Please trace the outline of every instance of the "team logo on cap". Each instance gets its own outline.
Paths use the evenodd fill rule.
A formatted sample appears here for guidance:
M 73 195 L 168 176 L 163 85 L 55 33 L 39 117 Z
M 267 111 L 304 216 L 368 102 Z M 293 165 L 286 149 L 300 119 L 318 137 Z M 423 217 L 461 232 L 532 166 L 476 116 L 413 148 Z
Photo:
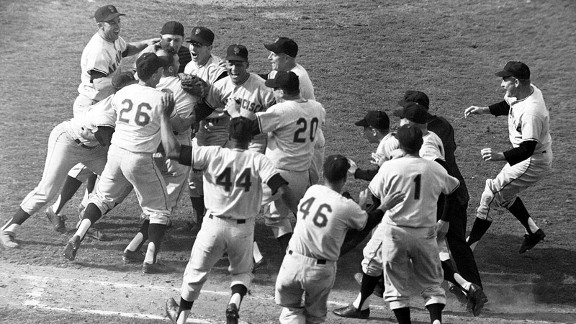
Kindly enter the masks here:
M 233 50 L 235 55 L 239 55 L 241 50 L 240 49 L 240 48 L 236 46 Z
M 195 28 L 194 33 L 195 35 L 199 35 L 201 32 L 202 31 L 198 28 Z
M 109 9 L 111 13 L 115 13 L 116 12 L 116 8 L 114 6 L 110 5 L 109 7 L 108 5 L 108 9 Z
M 280 37 L 278 37 L 277 39 L 276 37 L 275 43 L 279 42 L 280 41 Z

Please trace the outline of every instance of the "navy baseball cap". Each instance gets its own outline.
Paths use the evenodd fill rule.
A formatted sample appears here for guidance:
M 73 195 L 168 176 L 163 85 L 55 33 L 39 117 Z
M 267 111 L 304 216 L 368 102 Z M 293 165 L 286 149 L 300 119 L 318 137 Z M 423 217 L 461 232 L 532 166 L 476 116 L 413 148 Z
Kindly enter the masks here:
M 420 124 L 425 124 L 432 120 L 434 116 L 428 113 L 427 109 L 422 105 L 415 102 L 407 102 L 403 107 L 403 109 L 396 110 L 393 114 L 398 117 L 407 119 L 412 122 Z
M 253 136 L 251 126 L 252 121 L 245 117 L 237 117 L 231 119 L 228 126 L 228 130 L 230 138 L 234 139 L 241 142 L 250 142 Z
M 292 92 L 299 90 L 299 79 L 297 75 L 293 72 L 289 71 L 276 71 L 274 78 L 265 80 L 265 86 L 272 88 L 278 88 Z
M 284 53 L 291 57 L 296 57 L 298 52 L 298 45 L 292 39 L 285 37 L 278 37 L 274 43 L 264 45 L 266 49 L 277 54 Z
M 111 5 L 107 5 L 105 6 L 99 7 L 96 11 L 94 15 L 96 22 L 107 22 L 112 20 L 120 16 L 125 16 L 125 14 L 122 14 L 118 12 L 115 6 Z
M 495 73 L 496 76 L 504 78 L 507 77 L 512 76 L 518 79 L 525 80 L 530 79 L 530 71 L 527 65 L 521 62 L 517 61 L 509 61 L 505 66 L 502 71 Z
M 248 51 L 246 47 L 244 45 L 234 44 L 235 45 L 230 45 L 227 49 L 227 51 L 226 60 L 231 61 L 241 61 L 248 62 Z
M 199 43 L 204 46 L 208 46 L 212 45 L 215 37 L 214 33 L 209 29 L 205 27 L 194 27 L 191 32 L 190 37 L 186 38 L 186 41 L 190 43 L 194 42 Z
M 329 155 L 325 160 L 323 167 L 323 174 L 325 178 L 332 182 L 340 180 L 345 178 L 350 167 L 350 164 L 347 158 L 341 155 Z
M 176 21 L 169 21 L 163 25 L 162 29 L 160 33 L 162 35 L 168 34 L 173 35 L 179 35 L 183 37 L 184 37 L 184 26 L 180 23 Z
M 403 107 L 407 105 L 410 102 L 414 102 L 419 104 L 423 106 L 427 109 L 429 109 L 429 98 L 424 92 L 412 90 L 407 90 L 409 91 L 406 91 L 402 100 L 398 101 L 398 104 Z
M 406 124 L 398 128 L 396 133 L 396 137 L 398 140 L 401 147 L 410 153 L 414 153 L 419 151 L 423 143 L 422 132 L 419 128 L 411 125 Z
M 154 53 L 144 53 L 137 59 L 136 63 L 137 73 L 140 79 L 145 81 L 149 79 L 158 69 L 164 66 L 164 62 Z
M 356 126 L 368 127 L 369 126 L 379 130 L 388 130 L 390 125 L 390 120 L 386 113 L 382 111 L 371 110 L 367 112 L 366 116 L 361 120 L 355 123 Z

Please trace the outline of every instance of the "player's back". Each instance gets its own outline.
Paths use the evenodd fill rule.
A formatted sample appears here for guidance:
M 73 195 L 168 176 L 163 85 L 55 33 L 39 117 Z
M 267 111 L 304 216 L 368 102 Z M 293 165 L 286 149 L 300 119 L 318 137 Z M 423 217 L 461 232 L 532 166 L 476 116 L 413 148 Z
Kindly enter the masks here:
M 112 103 L 117 115 L 115 132 L 112 139 L 112 144 L 132 152 L 152 153 L 156 151 L 161 141 L 160 128 L 160 119 L 163 112 L 162 101 L 163 93 L 156 89 L 138 84 L 134 84 L 125 87 L 115 94 Z
M 240 219 L 256 216 L 260 208 L 262 197 L 262 183 L 268 181 L 277 171 L 269 160 L 263 154 L 250 150 L 233 149 L 216 146 L 198 146 L 194 145 L 192 168 L 199 170 L 204 170 L 204 187 L 206 208 L 215 216 L 229 217 Z
M 324 259 L 332 261 L 336 261 L 340 254 L 340 249 L 349 228 L 358 229 L 364 228 L 367 220 L 367 214 L 352 200 L 346 198 L 337 192 L 325 186 L 319 185 L 313 185 L 306 192 L 304 196 L 300 201 L 298 208 L 297 220 L 290 243 L 290 248 L 298 253 L 320 259 Z
M 313 100 L 297 101 L 289 100 L 277 104 L 269 108 L 266 113 L 258 115 L 260 122 L 262 132 L 268 132 L 268 145 L 266 151 L 266 156 L 270 158 L 275 164 L 277 168 L 296 171 L 304 171 L 310 168 L 311 159 L 314 152 L 314 147 L 318 130 L 324 122 L 325 116 L 325 111 L 321 104 Z

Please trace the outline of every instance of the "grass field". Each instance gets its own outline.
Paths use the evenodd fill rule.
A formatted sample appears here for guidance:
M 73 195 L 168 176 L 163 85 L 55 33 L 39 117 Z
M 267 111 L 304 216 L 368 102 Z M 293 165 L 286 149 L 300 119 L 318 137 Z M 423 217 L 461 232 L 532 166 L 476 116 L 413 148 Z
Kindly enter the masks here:
M 362 167 L 369 167 L 370 152 L 376 150 L 362 136 L 361 129 L 353 124 L 369 110 L 380 109 L 391 114 L 406 89 L 426 91 L 431 100 L 431 112 L 445 117 L 454 125 L 458 146 L 457 159 L 470 191 L 469 228 L 486 178 L 494 177 L 503 164 L 481 161 L 480 148 L 489 147 L 505 150 L 509 147 L 505 118 L 479 116 L 463 119 L 463 110 L 470 105 L 487 105 L 501 100 L 504 94 L 495 73 L 509 60 L 521 60 L 531 67 L 533 83 L 540 88 L 550 109 L 554 156 L 553 173 L 521 196 L 535 220 L 547 233 L 546 241 L 524 255 L 517 254 L 523 232 L 519 223 L 507 213 L 501 213 L 475 251 L 478 266 L 489 284 L 487 293 L 491 301 L 483 315 L 486 323 L 502 323 L 506 320 L 525 320 L 576 323 L 576 227 L 574 202 L 576 179 L 572 149 L 576 144 L 572 126 L 576 124 L 572 98 L 576 88 L 572 79 L 576 73 L 576 3 L 572 0 L 462 0 L 408 1 L 396 0 L 324 1 L 214 0 L 187 1 L 181 0 L 149 1 L 125 0 L 114 4 L 124 14 L 121 36 L 128 41 L 156 37 L 165 21 L 180 20 L 188 31 L 195 25 L 209 26 L 216 34 L 214 53 L 223 57 L 228 44 L 246 44 L 250 53 L 250 71 L 264 72 L 270 69 L 264 44 L 284 35 L 295 39 L 300 48 L 298 60 L 309 72 L 315 86 L 317 98 L 327 109 L 327 154 L 341 153 L 352 158 Z M 69 0 L 61 1 L 2 0 L 0 4 L 1 40 L 4 45 L 0 51 L 0 115 L 0 220 L 3 224 L 41 177 L 48 136 L 54 126 L 72 116 L 72 106 L 80 79 L 80 57 L 83 47 L 96 30 L 92 16 L 95 9 L 106 2 Z M 33 266 L 84 271 L 106 271 L 115 282 L 132 275 L 142 278 L 137 268 L 124 266 L 120 253 L 137 226 L 139 212 L 135 197 L 131 196 L 102 223 L 101 227 L 115 238 L 110 242 L 86 242 L 77 262 L 68 263 L 59 256 L 69 235 L 55 235 L 41 213 L 28 220 L 18 235 L 23 247 L 14 251 L 0 250 L 0 270 L 18 272 L 19 267 Z M 20 316 L 21 304 L 9 302 L 10 281 L 0 281 L 0 293 L 7 306 L 0 307 L 0 322 L 54 323 L 97 322 L 103 319 L 95 315 L 37 310 L 23 321 Z M 161 256 L 177 270 L 169 278 L 176 288 L 193 241 L 189 236 L 172 234 Z M 339 273 L 333 296 L 344 303 L 356 290 L 351 275 L 358 270 L 362 252 L 360 248 L 339 262 Z M 262 251 L 270 261 L 266 270 L 257 276 L 256 283 L 264 292 L 272 284 L 281 260 L 269 230 L 259 223 L 257 237 L 263 241 Z M 274 322 L 280 310 L 271 303 L 242 319 L 252 323 Z M 446 308 L 456 317 L 448 319 L 449 323 L 473 323 L 473 319 L 459 308 Z M 222 308 L 226 297 L 205 299 L 201 302 L 218 306 L 197 306 L 210 321 L 209 307 Z M 176 223 L 184 221 L 191 213 L 190 203 L 185 198 L 175 216 Z M 347 188 L 355 194 L 367 184 L 351 180 Z M 73 219 L 79 196 L 64 211 Z M 213 280 L 226 282 L 225 271 L 217 271 Z M 124 68 L 131 66 L 134 61 L 130 58 L 123 61 Z M 383 321 L 390 320 L 392 314 L 383 310 Z M 138 309 L 158 311 L 162 306 L 144 307 Z M 153 296 L 161 301 L 168 295 Z M 500 283 L 513 285 L 498 288 Z M 526 289 L 514 285 L 528 284 Z

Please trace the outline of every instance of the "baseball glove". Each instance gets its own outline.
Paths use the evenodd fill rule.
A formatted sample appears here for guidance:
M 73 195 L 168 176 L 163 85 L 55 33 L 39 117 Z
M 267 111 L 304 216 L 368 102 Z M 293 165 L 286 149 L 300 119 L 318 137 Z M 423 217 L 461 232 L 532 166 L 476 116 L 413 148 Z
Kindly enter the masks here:
M 198 77 L 194 75 L 185 74 L 181 73 L 178 75 L 182 85 L 182 89 L 188 93 L 194 96 L 202 98 L 207 94 L 208 85 L 205 81 Z
M 113 127 L 107 126 L 97 126 L 98 130 L 94 133 L 94 135 L 98 142 L 104 147 L 108 146 L 111 142 L 111 139 L 113 134 L 115 130 Z

